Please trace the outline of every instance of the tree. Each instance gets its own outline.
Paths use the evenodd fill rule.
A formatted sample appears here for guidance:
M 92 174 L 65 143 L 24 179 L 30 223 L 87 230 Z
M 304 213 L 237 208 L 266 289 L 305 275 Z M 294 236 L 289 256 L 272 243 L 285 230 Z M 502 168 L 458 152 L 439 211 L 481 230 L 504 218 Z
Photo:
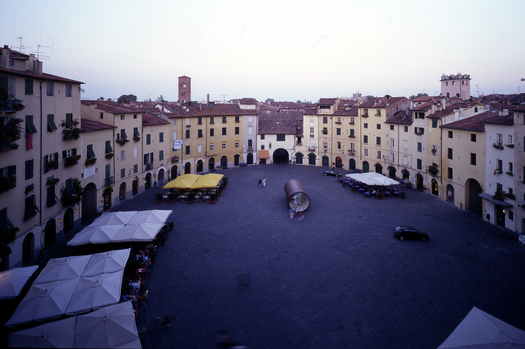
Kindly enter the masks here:
M 159 97 L 158 96 L 156 101 L 159 102 L 167 102 L 163 97 L 161 94 Z
M 414 99 L 418 97 L 424 96 L 428 96 L 428 94 L 426 93 L 417 93 L 419 94 L 410 96 L 410 99 Z
M 122 95 L 117 99 L 117 103 L 121 104 L 126 102 L 137 101 L 137 97 L 136 96 L 132 94 L 127 94 L 129 95 Z

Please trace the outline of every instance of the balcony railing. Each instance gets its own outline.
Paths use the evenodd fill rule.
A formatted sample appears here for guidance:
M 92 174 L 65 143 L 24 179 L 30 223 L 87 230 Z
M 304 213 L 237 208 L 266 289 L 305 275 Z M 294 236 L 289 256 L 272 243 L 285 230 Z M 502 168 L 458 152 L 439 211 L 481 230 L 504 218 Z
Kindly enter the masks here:
M 145 169 L 147 170 L 151 170 L 153 168 L 153 164 L 151 163 L 149 163 L 145 165 Z
M 355 154 L 355 150 L 348 150 L 348 154 L 351 156 L 354 156 Z
M 2 193 L 10 189 L 12 189 L 16 187 L 16 176 L 12 176 L 10 177 L 5 177 L 0 179 L 0 193 Z
M 308 151 L 315 151 L 315 146 L 309 146 L 308 149 Z
M 498 143 L 494 143 L 493 146 L 495 148 L 501 150 L 503 150 L 504 147 L 503 147 L 502 143 L 496 142 Z

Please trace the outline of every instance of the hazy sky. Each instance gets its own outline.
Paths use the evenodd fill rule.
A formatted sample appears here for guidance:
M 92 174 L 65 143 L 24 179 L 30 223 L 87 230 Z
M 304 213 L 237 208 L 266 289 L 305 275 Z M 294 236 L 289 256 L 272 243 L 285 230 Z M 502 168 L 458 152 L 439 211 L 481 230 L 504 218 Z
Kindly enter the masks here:
M 270 98 L 290 101 L 305 100 L 316 102 L 319 98 L 352 96 L 356 92 L 374 95 L 409 96 L 423 91 L 431 95 L 440 94 L 440 75 L 462 73 L 471 75 L 472 94 L 506 93 L 525 92 L 525 52 L 524 34 L 525 30 L 525 0 L 457 0 L 421 1 L 364 0 L 360 1 L 330 0 L 321 1 L 299 0 L 146 0 L 98 1 L 54 0 L 38 1 L 24 0 L 20 1 L 2 1 L 0 5 L 0 44 L 20 48 L 19 37 L 23 37 L 23 53 L 36 53 L 40 44 L 45 72 L 85 82 L 83 99 L 116 98 L 123 94 L 134 94 L 141 100 L 161 96 L 173 102 L 177 99 L 177 77 L 186 75 L 192 78 L 192 100 L 205 100 L 208 93 L 212 100 L 252 97 L 260 101 Z

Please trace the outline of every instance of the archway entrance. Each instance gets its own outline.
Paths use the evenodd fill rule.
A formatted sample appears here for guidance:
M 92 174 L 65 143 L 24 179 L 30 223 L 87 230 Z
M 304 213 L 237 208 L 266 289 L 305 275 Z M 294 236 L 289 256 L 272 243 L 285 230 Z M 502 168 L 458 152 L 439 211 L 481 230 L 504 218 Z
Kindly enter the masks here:
M 27 266 L 33 259 L 34 247 L 34 237 L 33 233 L 28 233 L 24 239 L 22 249 L 22 262 L 23 266 Z
M 44 231 L 44 246 L 46 249 L 48 248 L 55 242 L 56 238 L 56 222 L 54 218 L 51 218 L 46 224 Z
M 73 231 L 74 227 L 74 213 L 72 208 L 70 207 L 65 211 L 64 216 L 63 223 L 64 221 L 64 235 L 68 234 L 69 232 Z
M 482 216 L 482 198 L 478 194 L 482 193 L 482 188 L 478 181 L 474 179 L 469 179 L 466 186 L 468 189 L 466 200 L 466 205 L 467 205 L 466 209 L 473 211 Z
M 165 171 L 165 170 L 161 168 L 158 172 L 158 176 L 157 174 L 158 180 L 158 184 L 161 185 L 164 183 Z
M 366 161 L 364 161 L 363 164 L 363 173 L 368 173 L 369 171 L 369 163 Z
M 391 165 L 388 169 L 389 173 L 389 177 L 393 179 L 396 178 L 396 168 L 392 166 Z
M 171 180 L 173 180 L 177 178 L 178 174 L 178 167 L 175 165 L 171 167 Z
M 422 189 L 424 187 L 423 180 L 423 176 L 421 174 L 417 174 L 416 177 L 416 186 L 418 189 Z
M 375 172 L 381 174 L 382 174 L 382 172 L 383 168 L 381 164 L 377 163 L 376 165 L 375 163 Z
M 335 167 L 340 168 L 344 167 L 343 166 L 342 158 L 338 156 L 337 158 L 336 156 L 335 163 Z
M 196 164 L 196 169 L 197 173 L 202 172 L 203 172 L 203 160 L 198 160 Z
M 97 213 L 97 189 L 95 183 L 89 183 L 85 188 L 82 195 L 82 219 L 86 220 L 96 215 Z
M 438 182 L 434 177 L 431 181 L 431 193 L 436 196 L 439 194 L 439 187 Z
M 296 164 L 303 164 L 303 159 L 304 155 L 303 154 L 299 152 L 298 154 L 297 152 L 295 156 L 296 160 Z
M 277 148 L 273 153 L 273 162 L 276 163 L 288 163 L 289 159 L 289 155 L 288 151 L 282 148 Z
M 351 170 L 355 170 L 356 168 L 356 163 L 355 159 L 351 158 L 349 161 L 349 169 Z
M 404 182 L 407 181 L 409 181 L 410 175 L 409 171 L 405 169 L 403 169 L 402 174 L 402 178 Z
M 450 202 L 450 203 L 454 204 L 454 189 L 452 185 L 448 184 L 447 183 L 446 190 L 446 201 Z
M 119 188 L 119 199 L 120 201 L 125 200 L 126 196 L 126 183 L 124 182 L 122 182 Z
M 313 153 L 309 153 L 308 156 L 309 161 L 309 165 L 315 165 L 316 161 L 316 155 Z
M 222 168 L 227 168 L 228 163 L 227 156 L 222 156 L 221 159 L 221 164 Z
M 329 157 L 325 155 L 323 155 L 322 158 L 322 166 L 327 167 L 329 166 Z
M 12 250 L 7 246 L 2 246 L 4 247 L 0 248 L 0 271 L 4 271 L 9 270 L 9 256 L 12 252 Z
M 210 158 L 208 162 L 208 166 L 209 170 L 213 170 L 215 167 L 215 162 L 214 158 Z
M 152 184 L 152 176 L 150 172 L 149 172 L 145 175 L 144 180 L 144 186 L 146 190 L 151 188 Z
M 185 163 L 184 169 L 184 173 L 187 174 L 191 174 L 191 164 L 192 163 L 189 162 Z
M 234 166 L 239 166 L 240 160 L 240 155 L 236 154 L 234 157 Z
M 105 188 L 102 194 L 103 195 L 104 207 L 103 205 L 104 210 L 109 210 L 111 207 L 112 200 L 112 196 L 113 188 L 110 186 L 109 186 Z
M 247 164 L 253 164 L 254 162 L 253 154 L 252 153 L 248 153 L 247 156 Z
M 139 191 L 139 181 L 137 177 L 135 177 L 132 183 L 132 195 L 137 195 Z

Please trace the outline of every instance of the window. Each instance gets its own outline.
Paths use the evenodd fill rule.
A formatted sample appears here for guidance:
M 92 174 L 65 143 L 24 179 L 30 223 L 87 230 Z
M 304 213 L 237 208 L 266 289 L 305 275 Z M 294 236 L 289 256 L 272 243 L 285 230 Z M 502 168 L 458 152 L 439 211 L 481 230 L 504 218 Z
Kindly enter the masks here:
M 190 130 L 186 130 L 185 134 L 186 132 L 186 134 L 185 138 L 188 139 L 190 138 Z
M 353 137 L 351 138 L 355 137 L 354 129 L 350 129 L 350 137 Z
M 368 157 L 368 149 L 365 148 L 364 151 L 364 156 L 367 157 Z
M 315 121 L 314 122 L 314 117 L 310 117 L 310 123 L 314 123 Z
M 252 139 L 248 139 L 248 147 L 251 148 L 252 146 Z
M 341 134 L 341 128 L 336 128 L 336 135 L 340 136 Z
M 350 124 L 352 124 L 352 126 L 355 122 L 355 118 L 351 117 L 353 118 L 350 118 Z
M 159 134 L 159 143 L 163 143 L 164 141 L 164 134 L 165 133 L 161 132 Z
M 479 112 L 478 111 L 478 107 L 475 107 L 474 110 L 475 113 Z
M 261 134 L 260 137 L 261 140 L 265 140 L 265 135 L 263 134 Z
M 497 159 L 499 160 L 497 160 L 497 165 L 498 165 L 497 169 L 501 172 L 503 171 L 503 167 L 502 164 L 503 164 L 502 160 Z
M 240 122 L 239 116 L 235 116 L 235 122 L 238 123 Z
M 26 133 L 31 134 L 36 134 L 37 132 L 37 130 L 33 123 L 33 115 L 26 115 L 25 117 L 26 129 Z
M 476 155 L 475 153 L 471 153 L 470 156 L 470 164 L 475 166 L 476 164 Z
M 363 126 L 365 129 L 368 128 L 368 123 L 364 123 Z
M 381 145 L 381 137 L 376 137 L 376 145 Z
M 239 141 L 235 141 L 234 146 L 235 148 L 239 148 Z
M 111 145 L 111 140 L 110 142 L 109 140 L 105 142 L 105 152 L 106 154 L 113 153 Z
M 40 212 L 37 207 L 36 204 L 36 197 L 35 195 L 31 195 L 25 198 L 25 204 L 24 221 L 28 221 L 30 219 L 35 216 L 37 211 Z
M 186 119 L 186 126 L 190 126 L 190 118 L 186 118 L 185 121 Z
M 381 124 L 377 124 L 377 129 L 380 130 L 381 128 Z
M 133 119 L 137 119 L 137 114 L 134 114 L 133 117 Z
M 190 146 L 186 146 L 185 149 L 185 154 L 188 155 L 190 154 Z
M 120 115 L 120 120 L 125 120 L 125 115 Z
M 510 135 L 508 137 L 508 143 L 509 145 L 513 144 L 513 137 L 514 136 Z
M 508 217 L 509 215 L 509 220 L 513 221 L 513 211 L 509 210 L 508 213 L 509 213 Z
M 51 185 L 47 187 L 47 193 L 46 204 L 48 207 L 52 207 L 53 206 L 59 201 L 57 197 L 56 196 L 55 189 L 55 185 Z M 52 177 L 54 176 L 50 177 L 47 179 L 51 179 L 55 177 Z
M 224 141 L 222 144 L 222 148 L 221 146 L 222 149 L 226 149 L 226 144 Z
M 381 109 L 376 109 L 376 116 L 381 116 Z
M 123 161 L 125 160 L 125 151 L 123 150 L 122 149 L 121 154 L 120 160 Z
M 340 150 L 341 148 L 341 143 L 339 140 L 336 144 L 337 149 Z
M 432 119 L 432 128 L 437 128 L 438 122 L 438 120 L 436 119 Z
M 66 87 L 65 96 L 68 97 L 72 97 L 72 85 L 70 84 L 66 84 L 65 87 Z
M 408 140 L 404 140 L 403 142 L 403 146 L 406 151 L 408 148 Z
M 235 127 L 235 133 L 237 136 L 240 132 L 240 128 L 239 127 Z
M 138 171 L 138 164 L 135 164 L 133 168 L 134 173 L 137 173 Z
M 151 143 L 151 134 L 147 134 L 146 137 L 146 145 L 152 144 Z
M 417 150 L 418 152 L 422 152 L 422 144 L 423 143 L 419 142 L 417 144 Z
M 133 134 L 133 136 L 135 139 L 140 138 L 140 134 L 138 130 L 138 127 L 134 127 Z
M 214 117 L 210 117 L 210 124 L 214 124 Z
M 389 128 L 391 131 L 394 131 L 394 125 L 390 125 Z
M 448 148 L 447 151 L 447 158 L 449 159 L 453 159 L 453 150 L 452 148 Z
M 28 180 L 32 178 L 33 178 L 34 172 L 34 160 L 33 159 L 25 161 L 25 179 Z
M 265 150 L 265 145 L 263 145 L 265 144 L 261 145 L 261 150 Z
M 25 95 L 33 95 L 33 80 L 31 79 L 25 79 Z
M 126 134 L 125 129 L 121 129 L 120 132 L 120 134 L 122 139 L 127 139 L 127 135 Z
M 323 124 L 327 124 L 328 122 L 327 121 L 327 117 L 323 117 Z
M 96 157 L 94 152 L 93 150 L 93 146 L 94 145 L 91 144 L 87 145 L 87 158 L 89 159 L 94 158 Z
M 177 126 L 177 121 L 174 117 L 172 120 L 172 126 Z
M 210 144 L 210 151 L 213 151 L 214 149 L 214 144 L 212 144 L 214 143 Z
M 0 234 L 4 235 L 10 232 L 10 230 L 14 227 L 10 220 L 8 219 L 7 214 L 7 207 L 1 210 L 0 211 Z
M 138 155 L 138 149 L 136 146 L 133 151 L 133 157 L 137 157 Z
M 100 119 L 103 119 L 104 117 L 104 113 L 102 112 L 100 112 Z
M 54 83 L 52 82 L 47 82 L 46 93 L 47 96 L 53 96 L 54 94 Z
M 160 150 L 159 153 L 159 161 L 163 161 L 164 159 L 164 150 Z
M 478 135 L 475 134 L 471 134 L 471 142 L 476 142 L 476 136 Z
M 72 113 L 67 113 L 66 116 L 66 128 L 71 129 L 73 129 L 74 128 L 73 115 Z
M 224 126 L 222 129 L 222 135 L 226 135 L 227 134 L 227 130 Z
M 57 127 L 54 120 L 54 114 L 48 114 L 47 117 L 47 126 L 48 132 L 52 132 L 57 130 Z
M 363 137 L 363 143 L 366 143 L 364 144 L 368 143 L 368 137 L 369 136 L 365 135 Z
M 394 142 L 395 142 L 394 138 L 391 138 L 390 141 L 390 146 L 393 147 L 394 147 Z
M 403 159 L 403 163 L 406 167 L 408 164 L 408 156 L 404 156 Z
M 415 130 L 415 134 L 418 135 L 423 135 L 424 133 L 424 128 L 420 128 L 416 127 L 413 129 Z
M 277 141 L 285 141 L 285 136 L 287 135 L 283 134 L 277 134 Z
M 202 117 L 198 117 L 198 124 L 201 125 L 202 123 Z
M 453 179 L 453 169 L 449 167 L 448 167 L 447 171 L 448 179 Z
M 408 126 L 404 126 L 404 132 L 408 132 Z
M 125 168 L 122 168 L 121 171 L 120 176 L 121 178 L 125 178 Z
M 337 117 L 336 119 L 336 123 L 339 124 L 341 123 L 341 117 Z
M 227 121 L 227 119 L 224 115 L 222 118 L 222 123 L 226 123 Z
M 453 131 L 448 131 L 448 138 L 452 139 L 453 137 Z
M 213 137 L 214 135 L 214 130 L 212 127 L 210 130 L 210 137 Z
M 328 132 L 327 128 L 325 126 L 322 131 L 323 134 L 327 134 Z
M 513 171 L 513 164 L 514 163 L 510 162 L 509 163 L 508 171 L 512 173 Z
M 394 153 L 390 153 L 389 160 L 392 162 L 394 162 Z
M 417 169 L 420 170 L 422 169 L 422 159 L 417 159 Z
M 381 151 L 377 151 L 377 159 L 381 159 Z
M 200 153 L 202 152 L 202 144 L 198 144 L 197 148 L 198 146 L 197 152 Z

